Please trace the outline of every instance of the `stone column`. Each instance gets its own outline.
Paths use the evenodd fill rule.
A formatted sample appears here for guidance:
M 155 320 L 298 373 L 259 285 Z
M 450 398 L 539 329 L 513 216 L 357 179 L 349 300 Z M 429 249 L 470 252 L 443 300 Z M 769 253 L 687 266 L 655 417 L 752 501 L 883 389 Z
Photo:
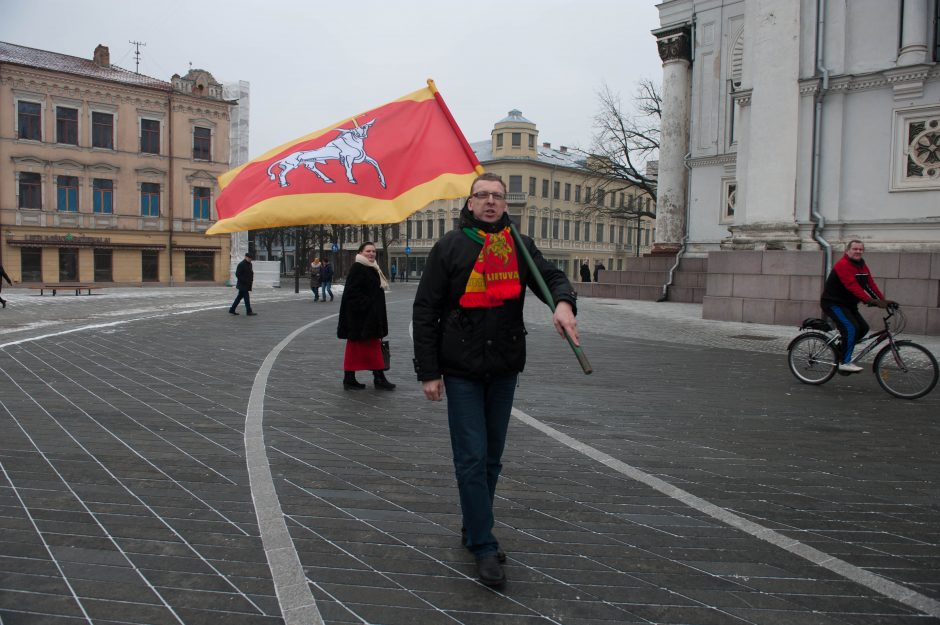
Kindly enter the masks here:
M 656 205 L 656 234 L 652 251 L 653 255 L 677 253 L 685 235 L 686 223 L 688 171 L 685 165 L 685 157 L 689 150 L 691 98 L 691 52 L 690 31 L 687 25 L 659 34 L 657 41 L 659 53 L 663 63 L 662 110 Z
M 903 10 L 902 22 L 901 45 L 897 62 L 897 66 L 903 66 L 921 64 L 927 61 L 928 49 L 927 45 L 928 25 L 928 0 L 905 0 L 902 4 Z
M 738 152 L 738 180 L 737 199 L 742 206 L 736 212 L 736 225 L 728 229 L 733 233 L 730 245 L 733 249 L 799 249 L 800 243 L 796 222 L 796 182 L 799 153 L 799 115 L 800 3 L 774 0 L 752 0 L 746 4 L 744 70 L 743 87 L 751 89 L 750 104 L 742 114 L 742 124 L 746 126 L 740 136 Z

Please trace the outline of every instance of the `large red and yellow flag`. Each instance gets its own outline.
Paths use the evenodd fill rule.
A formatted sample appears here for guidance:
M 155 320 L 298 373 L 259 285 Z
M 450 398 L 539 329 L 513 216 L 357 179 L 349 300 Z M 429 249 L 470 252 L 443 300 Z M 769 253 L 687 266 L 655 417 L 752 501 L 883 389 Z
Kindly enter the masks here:
M 473 179 L 483 170 L 432 82 L 428 80 L 428 87 L 279 147 L 219 177 L 221 192 L 216 202 L 219 219 L 205 234 L 217 234 L 281 226 L 316 224 L 375 224 L 399 222 L 434 200 L 459 198 L 467 195 Z

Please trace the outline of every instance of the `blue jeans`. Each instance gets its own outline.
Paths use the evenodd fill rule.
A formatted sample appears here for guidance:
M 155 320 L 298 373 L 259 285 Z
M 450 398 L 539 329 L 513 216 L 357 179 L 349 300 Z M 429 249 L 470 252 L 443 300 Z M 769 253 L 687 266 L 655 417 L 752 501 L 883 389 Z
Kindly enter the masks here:
M 230 310 L 234 312 L 242 299 L 244 299 L 245 306 L 248 313 L 252 312 L 250 301 L 250 291 L 243 289 L 238 289 L 238 294 L 232 305 L 231 304 Z
M 463 518 L 463 526 L 466 530 L 466 547 L 479 559 L 495 554 L 500 547 L 492 532 L 494 523 L 493 504 L 497 482 L 502 468 L 501 457 L 504 449 L 517 379 L 517 374 L 495 378 L 488 382 L 472 380 L 453 376 L 444 376 L 452 450 Z
M 331 289 L 331 281 L 322 281 L 322 291 L 323 295 L 322 297 L 325 302 L 328 294 L 331 301 L 333 299 L 333 293 Z

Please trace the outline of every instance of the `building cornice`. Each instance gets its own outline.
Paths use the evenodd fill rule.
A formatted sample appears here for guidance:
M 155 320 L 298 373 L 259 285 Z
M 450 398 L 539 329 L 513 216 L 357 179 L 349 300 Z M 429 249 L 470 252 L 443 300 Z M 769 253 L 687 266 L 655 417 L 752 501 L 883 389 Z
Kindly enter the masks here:
M 829 81 L 828 91 L 845 93 L 878 89 L 892 87 L 898 97 L 920 97 L 923 93 L 923 83 L 940 79 L 940 64 L 930 64 L 888 69 L 880 72 L 857 75 L 840 75 L 830 76 Z M 821 88 L 821 79 L 817 77 L 812 77 L 799 80 L 799 92 L 801 96 L 815 96 Z
M 737 157 L 737 153 L 731 153 L 727 154 L 723 154 L 703 157 L 690 158 L 688 162 L 691 167 L 704 167 L 736 163 Z

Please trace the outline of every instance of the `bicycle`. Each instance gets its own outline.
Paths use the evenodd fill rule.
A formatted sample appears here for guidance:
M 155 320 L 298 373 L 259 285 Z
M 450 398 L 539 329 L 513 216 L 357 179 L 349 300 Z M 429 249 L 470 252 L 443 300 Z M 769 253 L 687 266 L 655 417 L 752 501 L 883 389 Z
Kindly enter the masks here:
M 918 344 L 908 340 L 895 340 L 903 329 L 906 321 L 898 305 L 891 305 L 886 310 L 883 329 L 872 333 L 858 342 L 851 363 L 856 363 L 874 350 L 878 346 L 887 341 L 887 345 L 875 356 L 872 369 L 880 386 L 891 395 L 905 399 L 916 399 L 929 393 L 937 385 L 939 373 L 937 360 L 930 351 Z M 788 365 L 794 376 L 804 384 L 821 385 L 833 378 L 842 359 L 842 347 L 840 334 L 827 320 L 818 318 L 806 318 L 800 326 L 800 333 L 788 345 Z

